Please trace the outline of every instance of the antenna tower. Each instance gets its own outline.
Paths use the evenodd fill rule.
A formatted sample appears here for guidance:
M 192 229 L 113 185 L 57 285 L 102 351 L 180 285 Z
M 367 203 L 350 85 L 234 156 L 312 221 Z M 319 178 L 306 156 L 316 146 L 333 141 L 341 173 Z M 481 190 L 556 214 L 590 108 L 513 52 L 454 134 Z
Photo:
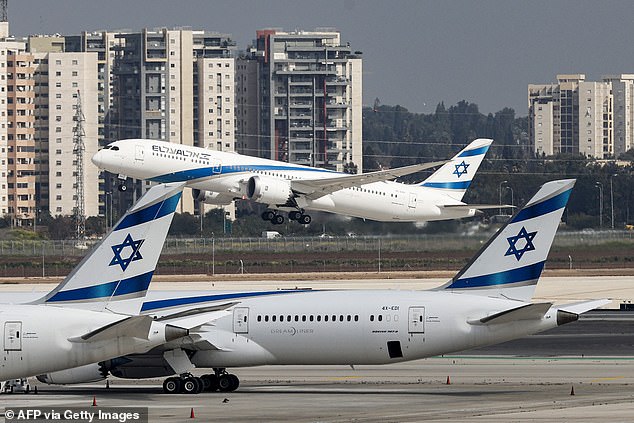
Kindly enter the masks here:
M 0 0 L 0 22 L 8 22 L 8 10 L 7 12 L 8 6 L 8 0 Z
M 84 143 L 85 134 L 83 124 L 85 120 L 81 107 L 81 101 L 80 92 L 77 90 L 77 97 L 76 110 L 74 118 L 75 122 L 75 126 L 73 130 L 73 138 L 74 148 L 73 152 L 75 156 L 76 166 L 76 175 L 75 179 L 76 191 L 75 218 L 76 222 L 76 237 L 78 241 L 85 239 L 85 224 L 86 220 L 85 213 L 84 182 L 84 168 L 83 161 L 85 148 Z

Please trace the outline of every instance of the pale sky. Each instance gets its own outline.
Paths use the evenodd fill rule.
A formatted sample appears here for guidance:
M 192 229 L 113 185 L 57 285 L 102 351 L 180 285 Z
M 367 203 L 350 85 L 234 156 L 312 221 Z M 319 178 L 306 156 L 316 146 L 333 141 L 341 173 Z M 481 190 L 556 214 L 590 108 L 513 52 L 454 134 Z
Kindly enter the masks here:
M 430 113 L 441 100 L 448 106 L 463 100 L 478 104 L 482 113 L 496 112 L 505 107 L 513 107 L 519 117 L 527 114 L 526 95 L 528 83 L 552 83 L 559 73 L 585 73 L 588 80 L 598 80 L 605 74 L 634 73 L 634 3 L 628 0 L 591 1 L 587 0 L 394 0 L 390 1 L 368 0 L 9 0 L 8 13 L 11 34 L 17 36 L 33 34 L 77 34 L 82 31 L 171 27 L 187 27 L 230 34 L 242 50 L 255 38 L 256 30 L 266 28 L 313 30 L 321 26 L 340 30 L 343 43 L 350 42 L 352 49 L 362 51 L 364 60 L 363 103 L 371 107 L 376 97 L 385 105 L 399 104 L 414 112 Z

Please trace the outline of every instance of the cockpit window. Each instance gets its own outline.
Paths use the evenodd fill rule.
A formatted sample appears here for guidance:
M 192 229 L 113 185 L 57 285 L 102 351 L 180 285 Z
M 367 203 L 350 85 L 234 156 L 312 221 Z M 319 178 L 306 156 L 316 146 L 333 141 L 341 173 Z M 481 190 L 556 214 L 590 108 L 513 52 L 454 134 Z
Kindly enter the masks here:
M 117 146 L 112 146 L 111 149 L 115 151 L 118 151 L 119 149 L 119 147 Z
M 102 149 L 106 150 L 112 148 L 110 147 L 112 146 L 108 145 L 102 148 Z

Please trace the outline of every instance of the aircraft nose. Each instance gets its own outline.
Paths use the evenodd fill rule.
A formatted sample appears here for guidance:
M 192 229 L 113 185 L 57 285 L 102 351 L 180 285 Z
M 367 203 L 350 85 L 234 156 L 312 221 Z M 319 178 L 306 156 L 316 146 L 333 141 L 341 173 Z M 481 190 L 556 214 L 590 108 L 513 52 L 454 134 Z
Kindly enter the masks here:
M 103 160 L 102 155 L 102 151 L 98 151 L 91 159 L 92 163 L 96 165 L 97 167 L 101 168 L 102 160 Z

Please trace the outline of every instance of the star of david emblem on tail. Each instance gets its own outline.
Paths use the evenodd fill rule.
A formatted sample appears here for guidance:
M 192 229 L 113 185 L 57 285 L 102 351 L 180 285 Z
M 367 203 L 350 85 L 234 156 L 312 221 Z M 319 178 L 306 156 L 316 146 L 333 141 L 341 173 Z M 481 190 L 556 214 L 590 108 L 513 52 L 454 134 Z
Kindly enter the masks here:
M 519 261 L 525 252 L 535 250 L 535 247 L 532 242 L 538 231 L 528 233 L 524 226 L 518 233 L 518 235 L 507 238 L 507 240 L 509 243 L 509 247 L 504 256 L 514 255 L 517 260 Z M 523 240 L 525 241 L 523 248 L 518 248 L 518 241 Z
M 131 262 L 139 260 L 143 258 L 140 253 L 140 248 L 144 241 L 143 239 L 134 241 L 129 233 L 122 244 L 114 245 L 110 248 L 112 248 L 114 256 L 109 265 L 111 266 L 119 264 L 124 272 Z M 130 250 L 130 254 L 125 258 L 121 256 L 125 249 L 126 251 Z
M 462 163 L 455 165 L 455 171 L 452 173 L 455 174 L 459 179 L 463 174 L 467 174 L 467 169 L 470 165 L 471 164 L 467 164 L 463 159 Z

